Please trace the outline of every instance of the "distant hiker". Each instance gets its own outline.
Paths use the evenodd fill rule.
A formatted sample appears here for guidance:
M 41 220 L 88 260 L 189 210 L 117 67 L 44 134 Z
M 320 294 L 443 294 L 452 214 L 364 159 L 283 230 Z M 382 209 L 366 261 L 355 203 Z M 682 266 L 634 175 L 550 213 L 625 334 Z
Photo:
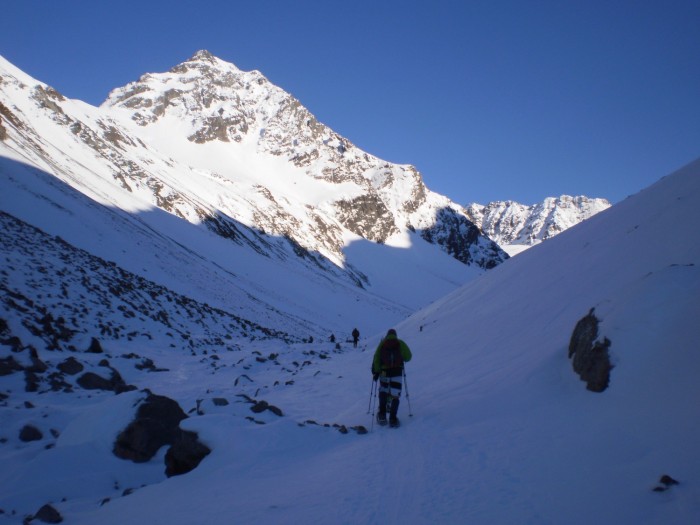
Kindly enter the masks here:
M 406 343 L 398 338 L 396 330 L 390 329 L 385 337 L 379 344 L 375 352 L 372 364 L 373 379 L 380 382 L 378 397 L 379 403 L 379 411 L 377 415 L 377 420 L 380 425 L 387 425 L 387 409 L 390 414 L 389 424 L 393 427 L 399 427 L 397 415 L 403 380 L 403 373 L 404 363 L 411 360 L 412 354 Z
M 336 339 L 335 335 L 333 334 L 331 334 L 330 339 L 329 339 L 331 343 L 335 343 Z
M 353 342 L 354 349 L 355 348 L 357 348 L 357 346 L 360 334 L 359 330 L 356 328 L 354 328 L 352 332 Z

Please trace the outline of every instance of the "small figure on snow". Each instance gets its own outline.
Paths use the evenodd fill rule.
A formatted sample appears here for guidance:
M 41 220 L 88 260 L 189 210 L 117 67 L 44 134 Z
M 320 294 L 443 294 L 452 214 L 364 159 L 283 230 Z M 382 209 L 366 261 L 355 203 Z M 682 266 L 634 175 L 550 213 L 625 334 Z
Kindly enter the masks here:
M 372 372 L 374 381 L 381 381 L 378 392 L 379 408 L 377 420 L 380 425 L 387 425 L 387 409 L 390 415 L 389 424 L 393 427 L 399 427 L 399 422 L 397 415 L 403 380 L 404 363 L 411 360 L 412 354 L 407 344 L 398 338 L 396 330 L 392 328 L 388 331 L 386 336 L 379 344 L 375 352 L 372 364 Z
M 359 330 L 356 328 L 354 328 L 352 332 L 353 342 L 354 349 L 355 348 L 357 348 L 358 340 L 359 340 L 360 334 Z
M 332 333 L 329 339 L 329 340 L 331 343 L 335 343 L 336 339 L 335 335 Z

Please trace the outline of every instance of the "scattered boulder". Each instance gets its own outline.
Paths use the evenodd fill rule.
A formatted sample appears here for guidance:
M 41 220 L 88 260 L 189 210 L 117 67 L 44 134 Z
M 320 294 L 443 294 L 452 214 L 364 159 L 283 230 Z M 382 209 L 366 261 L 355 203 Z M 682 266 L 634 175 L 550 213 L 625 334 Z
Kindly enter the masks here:
M 57 365 L 57 368 L 62 372 L 69 375 L 75 375 L 83 371 L 84 366 L 73 357 L 71 356 Z
M 119 458 L 131 460 L 135 462 L 145 462 L 151 459 L 163 445 L 172 445 L 182 431 L 179 428 L 179 422 L 187 417 L 176 401 L 166 397 L 153 394 L 149 392 L 145 401 L 140 405 L 135 418 L 119 435 L 114 445 L 113 452 Z
M 212 399 L 214 405 L 217 406 L 225 406 L 229 405 L 228 399 L 224 398 L 217 397 Z
M 107 379 L 92 372 L 87 372 L 79 377 L 77 381 L 78 385 L 85 389 L 92 390 L 112 390 L 112 386 L 110 380 Z
M 29 347 L 30 358 L 33 364 L 27 369 L 39 373 L 45 372 L 49 368 L 39 357 L 37 350 L 33 347 Z
M 261 413 L 267 410 L 271 411 L 276 415 L 282 417 L 284 413 L 277 406 L 271 405 L 267 402 L 263 400 L 257 401 L 252 400 L 253 406 L 249 409 L 255 413 Z
M 271 411 L 274 414 L 282 418 L 283 414 L 282 410 L 277 407 L 273 405 L 268 405 L 267 410 Z
M 39 510 L 31 519 L 34 520 L 38 520 L 45 523 L 50 523 L 54 524 L 63 522 L 63 518 L 59 512 L 55 508 L 49 504 L 44 504 Z
M 147 358 L 143 358 L 141 362 L 135 364 L 135 368 L 139 370 L 146 370 L 150 372 L 161 372 L 168 371 L 168 369 L 162 368 L 157 367 L 151 359 Z
M 40 379 L 35 372 L 27 369 L 24 370 L 25 376 L 25 392 L 37 392 L 39 388 Z
M 196 433 L 187 431 L 181 431 L 179 438 L 174 442 L 165 455 L 166 475 L 170 477 L 187 473 L 197 467 L 204 457 L 206 457 L 211 451 L 208 447 L 200 442 Z
M 103 350 L 100 343 L 96 338 L 92 337 L 91 342 L 87 350 L 87 353 L 103 353 Z
M 255 413 L 261 413 L 267 409 L 269 405 L 266 401 L 262 400 L 255 403 L 251 406 L 250 410 Z
M 43 439 L 43 435 L 41 431 L 32 425 L 25 425 L 21 430 L 19 434 L 19 439 L 24 442 L 37 441 Z
M 186 473 L 194 469 L 211 450 L 200 442 L 196 433 L 185 431 L 179 428 L 179 423 L 187 417 L 177 402 L 169 398 L 148 392 L 148 396 L 140 406 L 134 419 L 118 436 L 113 448 L 113 453 L 119 458 L 131 460 L 135 462 L 145 462 L 150 460 L 162 446 L 171 445 L 165 456 L 166 473 L 168 477 Z
M 77 384 L 81 387 L 88 390 L 104 390 L 113 391 L 116 393 L 120 393 L 136 389 L 134 386 L 126 384 L 118 371 L 112 368 L 112 373 L 109 379 L 107 379 L 99 375 L 92 372 L 87 372 L 79 377 L 77 380 Z
M 63 374 L 59 372 L 56 372 L 49 374 L 47 379 L 52 391 L 58 391 L 71 392 L 73 391 L 73 387 L 70 383 L 66 382 Z
M 9 375 L 15 372 L 23 370 L 23 367 L 15 360 L 13 356 L 10 356 L 6 358 L 0 358 L 0 376 L 4 376 Z
M 655 492 L 663 492 L 671 488 L 673 486 L 681 483 L 670 476 L 666 474 L 661 476 L 659 481 L 660 485 L 656 486 L 653 490 Z
M 23 350 L 24 346 L 19 337 L 12 335 L 11 330 L 5 319 L 0 318 L 0 344 L 9 346 L 11 349 L 11 351 L 17 353 Z
M 602 342 L 598 340 L 598 327 L 599 321 L 594 314 L 594 309 L 591 309 L 585 317 L 578 321 L 571 338 L 569 345 L 569 358 L 573 358 L 573 369 L 587 385 L 587 389 L 594 392 L 602 392 L 609 386 L 610 371 L 613 367 L 610 361 L 609 350 L 611 343 L 606 337 Z

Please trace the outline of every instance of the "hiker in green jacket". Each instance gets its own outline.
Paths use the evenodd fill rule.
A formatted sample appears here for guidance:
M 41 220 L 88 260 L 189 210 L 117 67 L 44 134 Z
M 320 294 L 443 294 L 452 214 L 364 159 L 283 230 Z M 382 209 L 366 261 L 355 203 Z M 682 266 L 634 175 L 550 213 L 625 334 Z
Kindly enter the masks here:
M 377 420 L 380 425 L 387 425 L 387 409 L 390 414 L 389 424 L 393 427 L 399 427 L 397 414 L 403 381 L 403 373 L 404 363 L 411 360 L 412 354 L 407 344 L 398 338 L 396 330 L 391 328 L 379 344 L 375 352 L 372 365 L 373 380 L 379 379 L 380 383 L 378 392 L 379 406 L 379 411 L 377 415 Z

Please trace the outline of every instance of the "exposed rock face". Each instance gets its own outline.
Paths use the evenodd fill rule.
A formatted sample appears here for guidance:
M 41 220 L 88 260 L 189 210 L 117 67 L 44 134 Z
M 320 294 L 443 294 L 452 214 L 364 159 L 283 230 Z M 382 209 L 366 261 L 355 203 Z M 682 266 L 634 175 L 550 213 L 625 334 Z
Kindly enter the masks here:
M 598 327 L 599 321 L 593 313 L 593 308 L 588 315 L 581 319 L 577 324 L 572 335 L 569 346 L 569 358 L 573 358 L 573 369 L 587 385 L 587 389 L 596 392 L 603 392 L 609 385 L 610 372 L 612 368 L 608 350 L 611 343 L 606 337 L 602 342 L 598 341 Z
M 481 234 L 480 230 L 460 213 L 451 208 L 446 208 L 438 211 L 437 220 L 434 225 L 420 231 L 421 236 L 428 241 L 439 245 L 450 255 L 466 264 L 473 264 L 486 269 L 490 269 L 496 266 L 501 259 L 502 252 L 500 248 Z
M 147 397 L 139 407 L 135 418 L 119 435 L 114 445 L 113 452 L 119 458 L 131 460 L 135 462 L 145 462 L 150 460 L 162 446 L 171 445 L 170 450 L 166 454 L 166 475 L 171 476 L 188 472 L 197 466 L 202 459 L 210 452 L 209 448 L 199 442 L 195 433 L 184 431 L 179 428 L 179 423 L 187 417 L 176 401 L 163 396 L 155 395 L 149 392 Z
M 557 198 L 547 198 L 543 202 L 529 206 L 511 201 L 495 201 L 486 205 L 472 204 L 467 207 L 467 216 L 490 238 L 502 246 L 514 245 L 531 246 L 548 239 L 606 209 L 612 205 L 604 199 L 581 196 L 573 197 L 564 195 Z

